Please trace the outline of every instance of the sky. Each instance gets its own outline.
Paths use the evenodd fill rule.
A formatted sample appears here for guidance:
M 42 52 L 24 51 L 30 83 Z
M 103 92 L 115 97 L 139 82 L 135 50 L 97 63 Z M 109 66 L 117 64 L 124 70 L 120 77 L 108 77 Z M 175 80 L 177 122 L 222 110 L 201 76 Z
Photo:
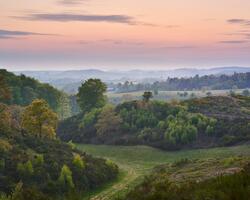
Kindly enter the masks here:
M 115 70 L 140 69 L 203 68 L 233 66 L 243 66 L 250 67 L 250 0 L 244 0 L 112 0 L 44 0 L 40 1 L 28 0 L 0 0 L 0 68 L 6 68 L 10 70 L 53 70 L 76 69 L 87 69 L 91 68 Z

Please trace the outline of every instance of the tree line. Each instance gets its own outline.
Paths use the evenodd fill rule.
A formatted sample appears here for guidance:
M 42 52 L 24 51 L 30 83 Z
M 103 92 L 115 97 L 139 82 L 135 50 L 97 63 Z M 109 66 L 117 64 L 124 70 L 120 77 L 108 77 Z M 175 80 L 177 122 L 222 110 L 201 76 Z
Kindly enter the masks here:
M 169 78 L 164 81 L 157 81 L 153 83 L 140 83 L 136 84 L 132 82 L 127 81 L 123 83 L 116 84 L 115 86 L 116 92 L 126 92 L 139 91 L 148 90 L 155 91 L 156 94 L 158 90 L 166 91 L 191 90 L 203 90 L 201 89 L 210 90 L 214 90 L 233 89 L 237 88 L 242 89 L 250 87 L 250 72 L 246 73 L 235 73 L 232 75 L 209 75 L 201 76 L 197 75 L 193 77 L 187 78 Z

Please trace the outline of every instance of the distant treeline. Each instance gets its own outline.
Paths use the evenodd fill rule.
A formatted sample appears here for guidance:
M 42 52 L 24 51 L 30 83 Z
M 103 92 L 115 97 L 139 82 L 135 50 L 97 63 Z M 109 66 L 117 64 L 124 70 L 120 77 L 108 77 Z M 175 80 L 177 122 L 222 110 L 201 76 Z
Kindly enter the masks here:
M 149 83 L 141 83 L 135 84 L 131 82 L 120 83 L 115 86 L 117 92 L 129 92 L 133 91 L 152 90 L 152 91 L 159 90 L 165 91 L 188 90 L 196 90 L 209 89 L 214 90 L 231 89 L 235 89 L 237 88 L 242 89 L 250 87 L 250 74 L 249 72 L 247 73 L 235 73 L 232 75 L 222 75 L 218 76 L 214 75 L 209 75 L 201 76 L 197 75 L 193 77 L 187 78 L 168 78 L 167 80 L 163 81 L 158 81 L 151 84 Z

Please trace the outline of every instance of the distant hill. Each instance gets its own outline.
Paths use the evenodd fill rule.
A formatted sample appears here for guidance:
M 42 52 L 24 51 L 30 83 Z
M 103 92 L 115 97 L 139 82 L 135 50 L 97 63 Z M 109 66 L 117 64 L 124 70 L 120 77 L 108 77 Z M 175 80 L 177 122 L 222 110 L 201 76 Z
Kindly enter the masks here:
M 221 68 L 202 69 L 190 68 L 186 68 L 170 70 L 148 70 L 150 71 L 143 70 L 139 70 L 117 71 L 106 71 L 94 69 L 80 70 L 58 71 L 19 71 L 13 72 L 18 75 L 23 74 L 37 79 L 43 82 L 49 83 L 58 88 L 63 89 L 67 92 L 73 89 L 75 91 L 82 81 L 91 78 L 99 78 L 108 83 L 113 82 L 124 82 L 128 80 L 130 81 L 143 82 L 154 82 L 154 81 L 167 79 L 169 77 L 178 77 L 176 78 L 185 77 L 192 77 L 196 75 L 200 76 L 213 74 L 216 75 L 222 75 L 220 74 L 230 75 L 234 73 L 241 73 L 250 72 L 250 67 L 219 67 Z M 71 85 L 71 87 L 68 86 Z

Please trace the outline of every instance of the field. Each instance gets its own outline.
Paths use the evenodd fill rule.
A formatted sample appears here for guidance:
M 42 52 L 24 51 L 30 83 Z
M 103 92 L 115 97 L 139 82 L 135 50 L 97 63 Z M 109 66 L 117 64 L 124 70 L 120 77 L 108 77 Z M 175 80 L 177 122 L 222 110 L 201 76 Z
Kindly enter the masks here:
M 90 193 L 86 199 L 97 200 L 109 200 L 119 196 L 122 196 L 142 180 L 144 176 L 149 174 L 156 166 L 163 165 L 170 165 L 184 159 L 196 160 L 194 164 L 181 173 L 183 173 L 185 177 L 193 177 L 209 175 L 217 173 L 218 169 L 222 170 L 232 165 L 235 168 L 240 167 L 243 161 L 250 158 L 250 145 L 230 147 L 195 150 L 191 150 L 172 152 L 163 151 L 149 147 L 143 146 L 117 146 L 95 145 L 90 145 L 80 144 L 76 146 L 81 150 L 93 155 L 94 156 L 106 158 L 116 163 L 119 167 L 121 171 L 117 180 L 105 186 L 97 191 Z M 211 162 L 215 166 L 211 167 Z M 223 166 L 224 167 L 219 166 L 218 163 Z M 206 170 L 210 169 L 210 171 Z
M 230 92 L 230 90 L 203 90 L 205 91 L 197 90 L 193 90 L 195 91 L 159 91 L 157 95 L 154 95 L 154 99 L 159 100 L 171 101 L 172 100 L 185 100 L 191 98 L 191 94 L 194 94 L 194 97 L 199 97 L 197 98 L 206 97 L 208 92 L 213 96 L 228 95 Z M 111 92 L 107 93 L 108 98 L 111 103 L 118 104 L 124 101 L 136 100 L 141 99 L 144 91 L 135 91 L 137 92 L 119 93 L 113 93 Z M 234 92 L 238 94 L 241 94 L 243 90 L 241 89 L 235 89 Z M 187 94 L 187 96 L 181 96 L 178 94 L 183 94 L 186 92 Z

